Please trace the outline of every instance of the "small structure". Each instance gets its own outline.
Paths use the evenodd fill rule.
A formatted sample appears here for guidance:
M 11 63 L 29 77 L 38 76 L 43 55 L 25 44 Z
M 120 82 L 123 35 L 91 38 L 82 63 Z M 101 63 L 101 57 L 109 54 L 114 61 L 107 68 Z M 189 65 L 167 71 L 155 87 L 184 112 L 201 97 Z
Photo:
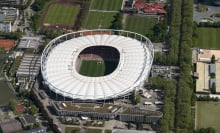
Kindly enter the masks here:
M 210 64 L 209 67 L 209 73 L 211 74 L 216 72 L 216 64 Z
M 19 119 L 23 127 L 29 126 L 33 126 L 35 124 L 33 123 L 37 123 L 36 122 L 35 118 L 31 115 L 24 115 L 26 116 L 19 117 Z
M 21 123 L 17 120 L 11 120 L 11 121 L 0 123 L 0 130 L 4 133 L 12 133 L 21 132 L 22 131 L 22 127 Z

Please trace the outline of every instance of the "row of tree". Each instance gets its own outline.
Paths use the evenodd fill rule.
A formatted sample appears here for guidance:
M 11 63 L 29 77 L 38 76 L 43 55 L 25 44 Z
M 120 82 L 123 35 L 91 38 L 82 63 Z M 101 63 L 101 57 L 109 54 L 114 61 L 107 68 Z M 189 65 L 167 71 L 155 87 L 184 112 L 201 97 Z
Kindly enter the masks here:
M 171 0 L 171 13 L 169 34 L 168 37 L 169 51 L 167 59 L 167 63 L 168 65 L 173 64 L 171 65 L 176 65 L 178 64 L 179 50 L 180 31 L 181 21 L 181 10 L 182 0 Z
M 175 119 L 176 119 L 175 125 L 176 129 L 176 133 L 189 133 L 193 132 L 193 123 L 191 111 L 191 99 L 193 92 L 193 83 L 191 75 L 192 61 L 192 53 L 191 48 L 192 44 L 193 24 L 193 0 L 182 0 L 181 13 L 181 19 L 182 17 L 181 24 L 181 29 L 180 34 L 181 36 L 179 45 L 180 49 L 179 54 L 179 63 L 181 71 L 178 83 L 176 107 L 176 115 Z M 180 0 L 175 0 L 178 1 Z
M 160 122 L 160 132 L 163 133 L 167 133 L 174 129 L 175 107 L 176 88 L 176 81 L 171 79 L 157 78 L 151 78 L 149 79 L 150 87 L 151 88 L 155 89 L 159 89 L 163 90 L 164 94 L 164 101 L 163 99 L 164 104 L 163 111 L 163 117 Z

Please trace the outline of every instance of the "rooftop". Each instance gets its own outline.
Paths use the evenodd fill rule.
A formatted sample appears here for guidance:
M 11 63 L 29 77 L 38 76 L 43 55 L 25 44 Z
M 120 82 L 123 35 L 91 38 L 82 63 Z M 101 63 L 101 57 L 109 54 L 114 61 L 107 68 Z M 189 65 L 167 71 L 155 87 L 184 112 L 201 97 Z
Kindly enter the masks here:
M 41 38 L 39 37 L 25 37 L 27 36 L 23 37 L 20 39 L 19 45 L 18 43 L 18 48 L 37 48 L 40 44 L 40 42 Z
M 220 50 L 214 50 L 200 49 L 197 56 L 197 60 L 199 61 L 210 62 L 211 60 L 212 55 L 215 55 L 216 62 L 220 62 Z
M 95 104 L 87 103 L 80 103 L 64 102 L 55 102 L 56 107 L 61 110 L 76 111 L 91 112 L 109 113 L 114 113 L 116 111 L 121 107 L 119 106 L 117 106 L 109 104 L 97 104 L 93 103 Z
M 3 133 L 13 133 L 22 131 L 22 127 L 21 123 L 17 120 L 11 120 L 7 122 L 0 123 L 0 128 L 1 128 Z

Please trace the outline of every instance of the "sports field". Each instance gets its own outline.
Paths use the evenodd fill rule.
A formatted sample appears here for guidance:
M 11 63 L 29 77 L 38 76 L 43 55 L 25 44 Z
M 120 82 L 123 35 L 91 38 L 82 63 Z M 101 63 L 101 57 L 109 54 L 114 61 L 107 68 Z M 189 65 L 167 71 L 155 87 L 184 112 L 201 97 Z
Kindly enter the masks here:
M 195 47 L 197 47 L 207 49 L 219 49 L 220 51 L 220 28 L 198 28 L 197 31 L 198 36 L 198 40 L 196 44 L 195 43 Z
M 197 124 L 197 129 L 200 128 L 202 128 L 213 127 L 216 131 L 218 133 L 220 132 L 220 125 L 219 127 L 220 119 L 220 114 L 219 116 L 220 110 L 220 103 L 210 102 L 197 102 L 197 107 L 196 111 L 197 110 L 196 114 Z
M 121 9 L 122 1 L 124 0 L 93 0 L 92 3 L 91 9 L 94 10 L 100 10 L 115 11 L 119 11 Z
M 44 25 L 54 25 L 58 24 L 63 25 L 73 25 L 76 19 L 80 9 L 80 6 L 78 5 L 73 5 L 57 4 L 51 4 L 49 8 L 44 19 Z
M 0 93 L 1 91 L 0 96 L 0 105 L 5 105 L 9 103 L 10 99 L 14 99 L 15 97 L 12 93 L 7 84 L 4 80 L 0 79 Z
M 81 64 L 80 68 L 79 73 L 83 75 L 93 77 L 97 77 L 107 75 L 114 71 L 117 66 L 117 62 L 115 61 L 108 61 L 92 60 L 83 60 L 81 63 Z
M 153 28 L 156 23 L 157 20 L 156 19 L 144 16 L 137 16 L 133 15 L 129 15 L 126 17 L 125 30 L 136 32 L 141 34 L 146 35 L 146 33 L 150 32 L 152 28 Z
M 114 19 L 114 15 L 115 17 L 116 13 L 108 12 L 89 12 L 88 16 L 89 17 L 85 20 L 84 25 L 83 27 L 87 29 L 96 29 L 100 28 L 104 29 L 102 28 L 106 28 L 108 29 L 111 25 L 111 23 Z

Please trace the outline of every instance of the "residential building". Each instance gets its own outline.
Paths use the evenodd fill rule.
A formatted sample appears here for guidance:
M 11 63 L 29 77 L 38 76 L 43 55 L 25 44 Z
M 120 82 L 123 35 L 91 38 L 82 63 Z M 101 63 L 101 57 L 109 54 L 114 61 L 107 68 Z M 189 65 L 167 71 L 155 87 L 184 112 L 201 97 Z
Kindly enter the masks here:
M 22 127 L 21 123 L 17 120 L 11 120 L 9 121 L 0 123 L 0 131 L 2 131 L 4 133 L 12 133 L 21 132 L 23 130 Z

